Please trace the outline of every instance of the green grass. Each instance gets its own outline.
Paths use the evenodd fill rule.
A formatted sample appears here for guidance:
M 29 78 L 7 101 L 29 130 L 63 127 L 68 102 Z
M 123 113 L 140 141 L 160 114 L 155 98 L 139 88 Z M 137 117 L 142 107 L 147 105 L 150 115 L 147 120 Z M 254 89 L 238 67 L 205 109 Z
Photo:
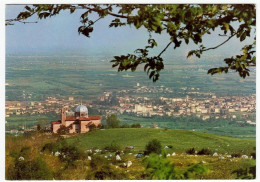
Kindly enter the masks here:
M 138 129 L 134 128 L 125 128 L 123 129 L 112 129 L 98 130 L 84 134 L 79 135 L 66 139 L 70 142 L 77 142 L 79 147 L 88 148 L 103 148 L 108 145 L 114 142 L 124 148 L 125 146 L 132 145 L 134 146 L 136 150 L 144 150 L 145 146 L 150 140 L 155 138 L 160 140 L 163 146 L 168 145 L 172 145 L 173 149 L 169 150 L 169 152 L 175 151 L 176 152 L 184 152 L 188 149 L 193 147 L 197 150 L 204 148 L 209 148 L 209 149 L 218 153 L 229 153 L 229 154 L 237 152 L 248 155 L 253 152 L 253 146 L 254 148 L 257 142 L 253 139 L 242 139 L 203 133 L 184 130 L 161 129 L 143 128 Z
M 51 114 L 38 114 L 34 115 L 13 115 L 10 117 L 6 118 L 6 121 L 9 123 L 5 124 L 6 131 L 7 130 L 14 129 L 18 129 L 22 126 L 26 126 L 26 128 L 29 128 L 35 125 L 40 124 L 47 124 L 51 122 L 52 121 L 59 119 L 60 117 L 59 115 Z

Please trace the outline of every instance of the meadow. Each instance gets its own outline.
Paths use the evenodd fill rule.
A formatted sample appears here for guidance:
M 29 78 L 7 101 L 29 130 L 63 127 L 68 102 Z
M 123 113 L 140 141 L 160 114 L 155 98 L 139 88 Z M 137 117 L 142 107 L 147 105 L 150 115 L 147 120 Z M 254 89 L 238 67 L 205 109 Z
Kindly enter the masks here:
M 68 142 L 74 143 L 76 142 L 81 147 L 85 149 L 94 148 L 103 148 L 111 143 L 115 143 L 119 145 L 123 148 L 127 146 L 134 146 L 136 150 L 143 150 L 148 141 L 156 138 L 161 142 L 163 146 L 171 145 L 174 147 L 168 151 L 171 152 L 184 152 L 188 149 L 194 147 L 197 151 L 203 148 L 207 148 L 213 151 L 224 154 L 229 152 L 229 154 L 243 151 L 243 153 L 248 155 L 253 152 L 256 144 L 254 139 L 242 139 L 230 137 L 215 135 L 206 133 L 189 131 L 185 130 L 162 129 L 146 128 L 120 128 L 116 129 L 109 129 L 99 130 L 84 134 L 78 135 L 74 137 L 68 138 Z
M 174 166 L 175 173 L 181 174 L 193 167 L 197 165 L 201 166 L 207 170 L 200 174 L 195 173 L 188 179 L 236 179 L 238 176 L 235 171 L 240 170 L 244 170 L 256 165 L 255 160 L 250 158 L 251 153 L 255 152 L 255 139 L 242 139 L 182 130 L 149 129 L 137 128 L 139 129 L 128 128 L 115 129 L 95 130 L 85 134 L 72 135 L 68 135 L 65 140 L 60 138 L 60 136 L 34 132 L 28 133 L 24 135 L 16 137 L 10 135 L 6 135 L 6 179 L 17 179 L 16 173 L 25 175 L 27 171 L 17 172 L 20 167 L 26 168 L 30 172 L 31 176 L 17 176 L 21 179 L 35 179 L 35 176 L 30 167 L 36 159 L 39 164 L 39 169 L 34 169 L 40 180 L 41 179 L 70 180 L 99 179 L 99 175 L 94 177 L 93 173 L 97 172 L 107 179 L 151 179 L 146 175 L 150 172 L 147 170 L 146 161 L 149 157 L 136 158 L 136 153 L 143 153 L 146 145 L 152 139 L 158 139 L 161 143 L 163 148 L 167 145 L 173 148 L 163 149 L 163 152 L 168 155 L 165 159 L 161 157 L 162 161 L 167 161 Z M 190 155 L 185 152 L 193 146 L 197 151 L 206 148 L 218 154 L 218 156 L 208 155 Z M 104 147 L 110 146 L 113 143 L 119 146 L 121 161 L 116 161 L 115 152 L 104 150 Z M 70 157 L 70 162 L 62 160 L 61 156 L 55 154 L 63 150 L 67 151 L 66 155 L 81 156 L 76 160 Z M 50 142 L 57 146 L 66 147 L 60 150 L 54 149 L 54 152 L 43 151 L 44 146 Z M 234 154 L 249 155 L 247 159 L 240 157 L 227 157 Z M 125 162 L 131 161 L 132 165 L 125 168 Z M 124 149 L 129 145 L 134 146 L 134 149 Z M 19 166 L 24 163 L 31 165 L 28 166 Z M 67 149 L 73 149 L 69 154 Z M 46 173 L 48 176 L 41 175 Z M 68 145 L 64 145 L 67 141 Z M 94 152 L 86 152 L 90 150 Z M 96 152 L 97 148 L 100 151 Z M 24 157 L 22 162 L 21 157 Z

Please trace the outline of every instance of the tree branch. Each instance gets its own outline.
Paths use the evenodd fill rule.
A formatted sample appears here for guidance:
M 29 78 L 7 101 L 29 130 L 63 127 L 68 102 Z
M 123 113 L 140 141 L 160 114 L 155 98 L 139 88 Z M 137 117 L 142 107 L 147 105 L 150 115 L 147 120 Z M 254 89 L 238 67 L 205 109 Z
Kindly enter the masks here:
M 213 49 L 215 49 L 221 46 L 227 42 L 234 36 L 239 32 L 237 32 L 232 35 L 226 40 L 220 44 L 214 47 L 212 47 L 202 50 L 202 52 L 207 51 Z
M 169 42 L 167 46 L 163 49 L 157 57 L 159 57 L 165 52 L 167 48 L 171 45 L 172 41 L 170 42 Z

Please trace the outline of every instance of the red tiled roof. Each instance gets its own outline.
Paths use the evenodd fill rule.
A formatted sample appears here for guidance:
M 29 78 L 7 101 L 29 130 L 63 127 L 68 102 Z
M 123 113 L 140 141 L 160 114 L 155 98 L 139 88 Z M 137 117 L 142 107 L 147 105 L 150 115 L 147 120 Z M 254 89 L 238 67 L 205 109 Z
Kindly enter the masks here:
M 52 121 L 51 124 L 61 124 L 61 120 L 57 120 L 59 121 Z
M 93 116 L 85 117 L 81 117 L 77 118 L 74 116 L 66 116 L 66 121 L 73 121 L 77 120 L 84 121 L 96 120 L 100 120 L 101 118 L 101 116 L 97 115 L 91 115 Z

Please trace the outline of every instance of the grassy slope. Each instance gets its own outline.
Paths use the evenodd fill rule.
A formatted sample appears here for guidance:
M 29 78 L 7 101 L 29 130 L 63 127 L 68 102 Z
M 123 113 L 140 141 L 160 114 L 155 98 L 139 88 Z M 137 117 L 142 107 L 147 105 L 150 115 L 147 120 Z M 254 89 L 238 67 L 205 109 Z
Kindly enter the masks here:
M 94 148 L 92 147 L 102 148 L 105 146 L 110 145 L 113 141 L 119 145 L 123 147 L 129 145 L 133 145 L 138 150 L 143 150 L 148 141 L 155 138 L 161 141 L 163 146 L 168 145 L 172 145 L 173 149 L 168 151 L 171 152 L 173 151 L 178 152 L 184 152 L 188 149 L 193 147 L 197 150 L 200 150 L 202 148 L 208 148 L 213 151 L 220 153 L 233 153 L 238 152 L 249 155 L 253 151 L 253 147 L 255 147 L 256 143 L 254 139 L 242 139 L 222 136 L 204 133 L 190 131 L 184 130 L 160 129 L 142 128 L 138 129 L 132 128 L 125 128 L 123 129 L 113 129 L 99 130 L 84 134 L 69 138 L 68 141 L 71 142 L 77 142 L 80 147 L 87 148 Z

